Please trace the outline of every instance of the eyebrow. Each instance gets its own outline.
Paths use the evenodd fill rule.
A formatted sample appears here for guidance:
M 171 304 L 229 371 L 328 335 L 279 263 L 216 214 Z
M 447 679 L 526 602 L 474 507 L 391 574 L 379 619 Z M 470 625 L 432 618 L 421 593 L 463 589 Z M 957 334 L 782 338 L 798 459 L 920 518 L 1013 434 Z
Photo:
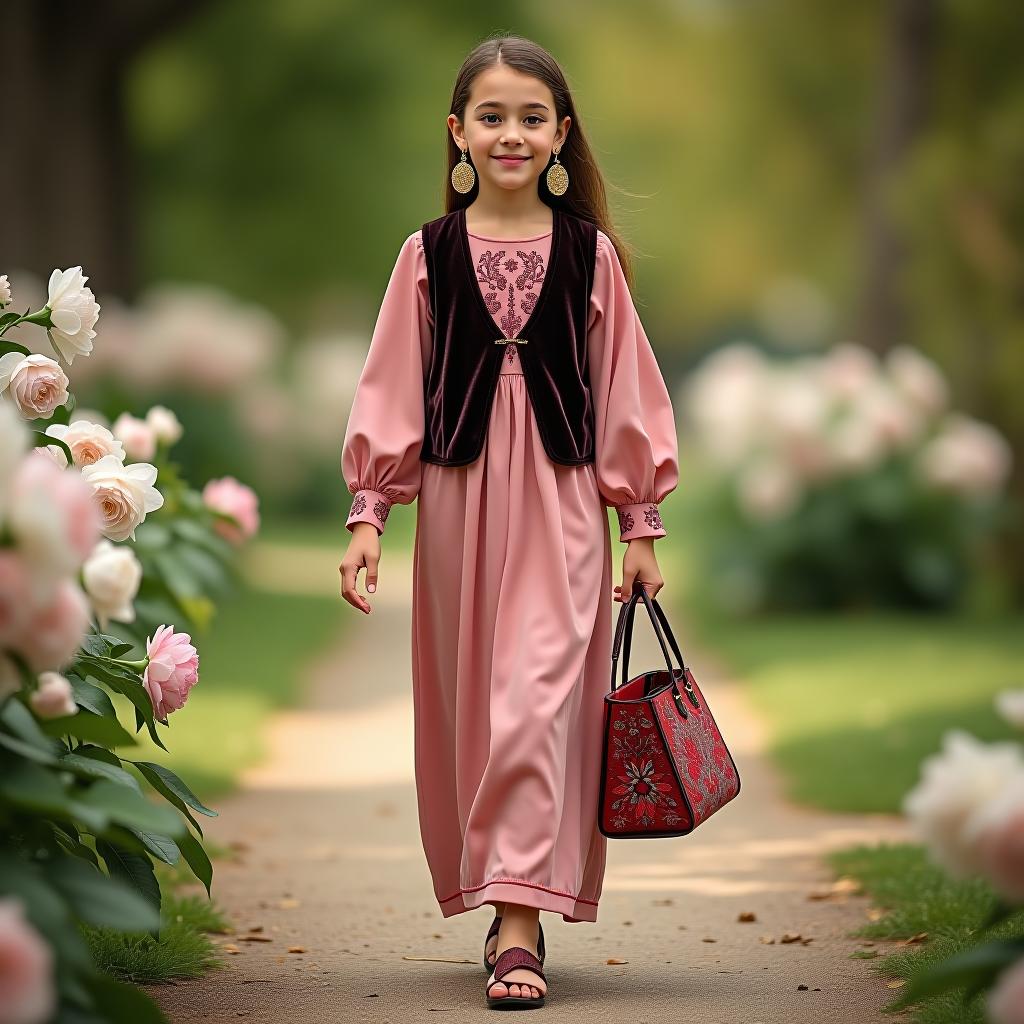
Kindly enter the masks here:
M 487 106 L 504 107 L 504 104 L 498 101 L 489 100 L 479 103 L 475 109 L 478 110 L 483 107 Z M 549 109 L 545 104 L 538 102 L 533 102 L 531 103 L 522 104 L 524 109 L 533 108 L 542 109 L 546 111 Z

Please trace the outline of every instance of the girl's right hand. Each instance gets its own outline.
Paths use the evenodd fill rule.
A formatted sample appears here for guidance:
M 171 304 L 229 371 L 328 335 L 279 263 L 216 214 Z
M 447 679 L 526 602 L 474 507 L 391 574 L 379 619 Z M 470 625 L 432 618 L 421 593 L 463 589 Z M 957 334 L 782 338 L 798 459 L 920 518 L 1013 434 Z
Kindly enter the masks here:
M 339 568 L 342 577 L 341 592 L 344 599 L 367 614 L 372 610 L 368 601 L 357 592 L 356 587 L 358 572 L 364 566 L 367 570 L 365 580 L 368 591 L 373 592 L 376 586 L 381 549 L 378 530 L 371 523 L 362 522 L 354 524 L 352 536 Z

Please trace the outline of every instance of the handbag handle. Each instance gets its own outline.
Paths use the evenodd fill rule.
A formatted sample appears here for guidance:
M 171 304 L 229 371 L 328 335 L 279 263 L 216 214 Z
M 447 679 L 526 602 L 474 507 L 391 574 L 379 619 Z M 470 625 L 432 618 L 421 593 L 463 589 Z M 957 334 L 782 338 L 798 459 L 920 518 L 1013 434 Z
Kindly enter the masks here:
M 679 685 L 680 679 L 673 668 L 662 632 L 662 625 L 668 637 L 671 647 L 681 667 L 681 681 L 691 705 L 699 710 L 700 704 L 688 678 L 688 669 L 665 613 L 655 598 L 651 598 L 640 581 L 635 581 L 633 593 L 627 603 L 620 610 L 613 643 L 611 681 L 612 693 L 616 688 L 616 667 L 624 634 L 626 641 L 626 651 L 622 673 L 622 684 L 626 683 L 631 636 L 637 599 L 643 600 L 666 661 L 669 677 L 675 684 L 674 698 L 678 709 L 685 718 L 687 713 L 683 706 Z
M 664 610 L 657 602 L 656 598 L 650 597 L 640 580 L 633 582 L 633 591 L 628 602 L 618 610 L 618 621 L 615 625 L 615 635 L 611 650 L 611 689 L 615 690 L 615 668 L 625 633 L 626 639 L 626 655 L 623 661 L 623 685 L 627 680 L 627 674 L 629 669 L 630 651 L 637 600 L 642 599 L 647 610 L 655 635 L 665 657 L 665 663 L 669 670 L 669 678 L 674 680 L 675 674 L 662 631 L 664 625 L 684 678 L 687 671 L 683 656 Z

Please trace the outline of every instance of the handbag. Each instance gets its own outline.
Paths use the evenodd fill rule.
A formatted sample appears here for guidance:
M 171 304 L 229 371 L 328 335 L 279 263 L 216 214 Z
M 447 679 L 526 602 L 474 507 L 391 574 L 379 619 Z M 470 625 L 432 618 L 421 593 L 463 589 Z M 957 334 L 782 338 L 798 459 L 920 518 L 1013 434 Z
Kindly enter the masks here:
M 604 731 L 598 821 L 600 830 L 607 838 L 654 838 L 686 835 L 739 794 L 740 780 L 737 768 L 694 677 L 684 661 L 663 609 L 638 580 L 629 601 L 620 608 L 612 649 L 611 690 L 604 697 Z M 643 599 L 668 668 L 648 670 L 627 680 L 630 644 L 636 604 Z M 616 686 L 617 663 L 624 636 L 625 648 L 620 685 Z M 662 627 L 680 667 L 673 668 Z

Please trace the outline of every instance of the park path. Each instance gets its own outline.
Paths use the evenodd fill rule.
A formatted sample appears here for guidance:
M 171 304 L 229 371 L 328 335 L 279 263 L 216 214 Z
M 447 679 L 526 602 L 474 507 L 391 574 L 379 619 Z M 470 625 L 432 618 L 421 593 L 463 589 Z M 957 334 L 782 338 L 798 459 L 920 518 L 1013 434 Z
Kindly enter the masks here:
M 491 908 L 443 920 L 434 900 L 419 838 L 413 775 L 413 722 L 409 672 L 411 562 L 385 550 L 372 613 L 366 617 L 339 599 L 339 640 L 306 669 L 303 707 L 273 716 L 268 733 L 269 757 L 243 777 L 240 791 L 214 805 L 220 817 L 202 820 L 208 838 L 236 849 L 237 859 L 216 861 L 212 894 L 237 931 L 221 938 L 227 965 L 201 979 L 146 987 L 174 1024 L 244 1020 L 269 1024 L 424 1021 L 435 1011 L 451 1022 L 484 1020 L 484 973 L 480 957 Z M 854 952 L 871 944 L 845 934 L 866 920 L 867 898 L 834 885 L 822 853 L 852 843 L 910 839 L 903 822 L 896 817 L 829 814 L 792 805 L 783 798 L 777 773 L 764 754 L 765 734 L 738 684 L 688 641 L 685 621 L 665 590 L 661 599 L 734 755 L 743 782 L 740 795 L 687 838 L 609 841 L 606 878 L 597 923 L 570 924 L 544 913 L 549 989 L 545 1019 L 658 1024 L 683 1020 L 713 1024 L 863 1024 L 894 1020 L 879 1009 L 896 994 Z M 336 553 L 307 551 L 312 580 L 292 568 L 289 577 L 276 572 L 275 551 L 265 547 L 254 571 L 288 585 L 337 594 Z M 636 619 L 633 665 L 655 664 L 661 655 L 648 622 Z M 879 954 L 894 943 L 878 942 Z

